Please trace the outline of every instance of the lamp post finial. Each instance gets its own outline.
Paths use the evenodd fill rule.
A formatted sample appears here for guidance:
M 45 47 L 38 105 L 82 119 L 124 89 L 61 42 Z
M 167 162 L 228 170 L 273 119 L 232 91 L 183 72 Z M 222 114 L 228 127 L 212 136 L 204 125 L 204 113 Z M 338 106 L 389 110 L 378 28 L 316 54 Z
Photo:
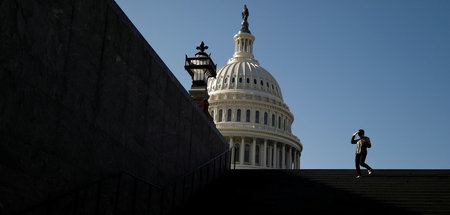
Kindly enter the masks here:
M 208 49 L 208 46 L 205 46 L 204 42 L 202 41 L 199 47 L 198 45 L 196 48 L 198 50 L 200 50 L 200 52 L 204 52 L 204 50 Z

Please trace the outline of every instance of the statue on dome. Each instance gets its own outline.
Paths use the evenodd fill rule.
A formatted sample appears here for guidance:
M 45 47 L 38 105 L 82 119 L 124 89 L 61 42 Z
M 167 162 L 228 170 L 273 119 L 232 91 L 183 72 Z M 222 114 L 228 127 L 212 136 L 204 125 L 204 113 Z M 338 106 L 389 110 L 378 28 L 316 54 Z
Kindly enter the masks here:
M 244 8 L 242 12 L 242 20 L 243 18 L 244 22 L 247 22 L 247 19 L 249 15 L 248 9 L 247 8 L 245 4 L 244 7 Z
M 248 10 L 245 4 L 244 7 L 244 8 L 242 12 L 242 17 L 243 21 L 241 25 L 242 25 L 242 28 L 241 28 L 240 32 L 247 33 L 251 33 L 249 29 L 248 28 L 249 25 L 247 21 L 249 14 Z

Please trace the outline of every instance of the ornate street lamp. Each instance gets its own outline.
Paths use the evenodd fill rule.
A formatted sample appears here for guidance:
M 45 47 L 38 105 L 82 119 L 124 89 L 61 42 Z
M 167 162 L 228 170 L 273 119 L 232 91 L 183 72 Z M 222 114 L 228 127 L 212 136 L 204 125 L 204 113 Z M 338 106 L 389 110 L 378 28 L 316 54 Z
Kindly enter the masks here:
M 209 47 L 204 45 L 203 40 L 200 45 L 196 49 L 201 50 L 195 54 L 195 57 L 189 58 L 186 54 L 185 63 L 185 69 L 190 75 L 192 79 L 192 85 L 189 91 L 190 94 L 203 111 L 204 111 L 211 120 L 213 118 L 209 115 L 208 108 L 209 104 L 208 102 L 209 96 L 207 90 L 207 84 L 208 78 L 212 77 L 216 77 L 216 66 L 213 61 L 207 53 L 203 52 Z

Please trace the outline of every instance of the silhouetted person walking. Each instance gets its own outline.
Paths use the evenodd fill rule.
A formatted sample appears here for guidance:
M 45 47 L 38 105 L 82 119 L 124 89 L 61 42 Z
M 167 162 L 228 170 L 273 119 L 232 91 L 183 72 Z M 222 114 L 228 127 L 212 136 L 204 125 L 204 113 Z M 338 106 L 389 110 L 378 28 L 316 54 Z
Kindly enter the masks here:
M 362 166 L 368 169 L 368 173 L 370 176 L 373 172 L 373 169 L 368 165 L 365 162 L 365 161 L 367 154 L 367 148 L 370 148 L 371 146 L 370 138 L 364 135 L 364 133 L 365 133 L 363 129 L 360 129 L 352 135 L 351 144 L 356 144 L 357 146 L 355 160 L 356 169 L 357 173 L 357 178 L 361 178 L 361 173 L 360 166 Z M 360 138 L 355 140 L 355 136 L 358 134 Z

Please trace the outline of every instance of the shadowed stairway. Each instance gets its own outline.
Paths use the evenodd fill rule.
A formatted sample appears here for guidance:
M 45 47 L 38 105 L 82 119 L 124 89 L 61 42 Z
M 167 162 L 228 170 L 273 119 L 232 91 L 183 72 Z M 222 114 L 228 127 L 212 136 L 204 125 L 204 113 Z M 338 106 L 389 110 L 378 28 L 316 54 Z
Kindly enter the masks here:
M 217 180 L 176 211 L 175 214 L 187 213 L 198 214 L 341 214 L 450 214 L 450 170 L 376 170 L 372 176 L 363 175 L 361 179 L 356 179 L 354 170 L 233 170 Z

